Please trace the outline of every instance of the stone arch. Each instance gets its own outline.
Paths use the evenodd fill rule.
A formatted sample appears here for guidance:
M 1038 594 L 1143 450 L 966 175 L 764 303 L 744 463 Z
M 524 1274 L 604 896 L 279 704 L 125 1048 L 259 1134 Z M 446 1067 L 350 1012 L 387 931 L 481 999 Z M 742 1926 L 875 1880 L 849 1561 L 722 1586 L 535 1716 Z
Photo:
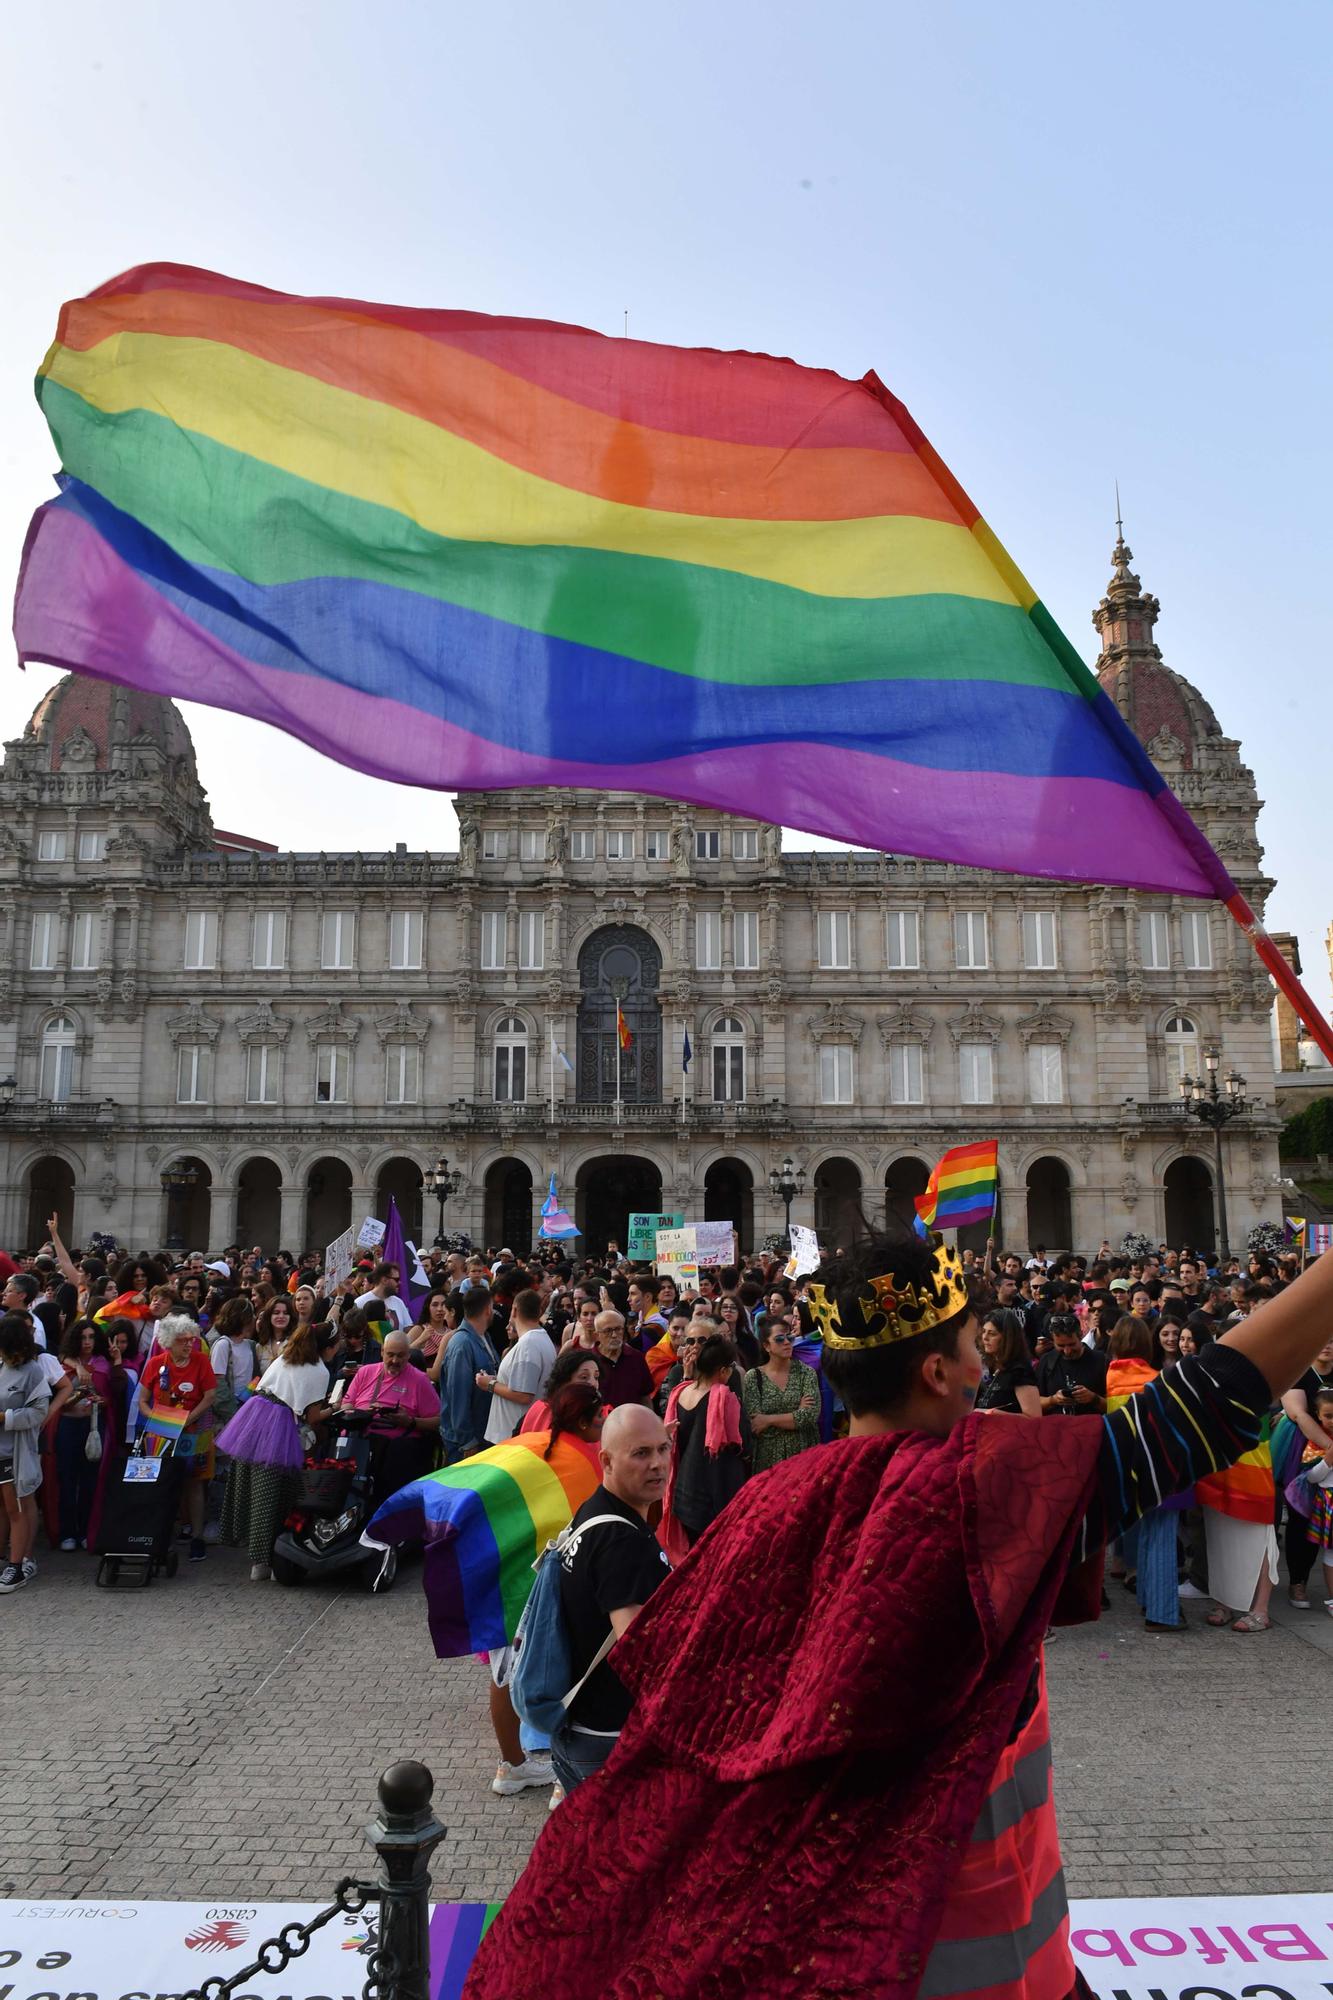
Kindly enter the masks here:
M 714 1159 L 705 1169 L 703 1218 L 707 1221 L 729 1221 L 737 1231 L 742 1255 L 753 1245 L 754 1223 L 754 1177 L 746 1162 L 733 1154 Z
M 207 1253 L 210 1246 L 211 1210 L 213 1175 L 206 1162 L 194 1153 L 170 1154 L 161 1168 L 159 1176 L 163 1197 L 161 1242 L 166 1249 L 182 1253 L 198 1250 Z
M 423 1218 L 423 1171 L 412 1158 L 396 1153 L 382 1161 L 376 1174 L 376 1215 L 387 1222 L 391 1197 L 396 1200 L 404 1235 L 419 1246 L 422 1238 Z
M 27 1214 L 24 1242 L 28 1252 L 35 1251 L 48 1236 L 47 1222 L 53 1213 L 58 1216 L 61 1238 L 68 1243 L 74 1241 L 74 1206 L 76 1187 L 75 1169 L 69 1160 L 59 1154 L 47 1151 L 38 1155 L 30 1162 L 26 1172 Z
M 1059 1155 L 1047 1153 L 1034 1158 L 1027 1167 L 1025 1176 L 1027 1245 L 1030 1254 L 1039 1244 L 1048 1253 L 1073 1249 L 1072 1191 L 1073 1179 L 1070 1167 Z
M 325 1245 L 349 1227 L 353 1221 L 352 1206 L 353 1168 L 336 1154 L 328 1153 L 320 1156 L 310 1164 L 305 1173 L 306 1194 L 304 1244 Z
M 515 1155 L 505 1155 L 489 1164 L 483 1175 L 483 1248 L 511 1248 L 519 1258 L 530 1253 L 532 1242 L 533 1170 L 526 1161 Z
M 1169 1246 L 1178 1249 L 1188 1247 L 1211 1254 L 1215 1247 L 1214 1185 L 1212 1171 L 1204 1160 L 1194 1154 L 1182 1154 L 1169 1161 L 1163 1176 L 1165 1238 Z
M 885 1196 L 884 1200 L 886 1225 L 891 1228 L 912 1229 L 916 1214 L 913 1197 L 924 1193 L 929 1180 L 930 1166 L 919 1155 L 905 1154 L 894 1158 L 885 1169 L 884 1178 Z
M 582 1234 L 582 1248 L 590 1254 L 601 1255 L 610 1240 L 616 1240 L 622 1252 L 626 1249 L 629 1213 L 662 1211 L 662 1169 L 646 1154 L 592 1152 L 577 1169 L 575 1184 L 575 1220 Z
M 815 1227 L 822 1247 L 826 1253 L 838 1247 L 848 1247 L 860 1231 L 863 1194 L 863 1174 L 859 1165 L 845 1155 L 834 1154 L 825 1158 L 814 1170 L 813 1183 Z
M 283 1177 L 282 1168 L 269 1154 L 257 1153 L 247 1157 L 239 1166 L 236 1177 L 236 1240 L 245 1250 L 257 1243 L 270 1254 L 279 1247 Z
M 640 924 L 616 923 L 595 928 L 580 946 L 577 957 L 580 994 L 578 1016 L 576 1093 L 580 1103 L 607 1103 L 615 1100 L 617 1073 L 622 1103 L 660 1103 L 662 1098 L 661 1015 L 659 996 L 663 953 L 648 929 Z M 617 998 L 632 1040 L 629 1049 L 619 1050 L 616 1023 Z

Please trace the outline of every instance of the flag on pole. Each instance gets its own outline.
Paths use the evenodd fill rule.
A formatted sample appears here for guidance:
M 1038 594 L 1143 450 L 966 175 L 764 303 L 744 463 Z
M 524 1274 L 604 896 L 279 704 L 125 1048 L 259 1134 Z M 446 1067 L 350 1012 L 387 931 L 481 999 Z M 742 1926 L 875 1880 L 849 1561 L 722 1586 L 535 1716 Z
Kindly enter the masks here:
M 915 1198 L 917 1233 L 925 1237 L 932 1229 L 957 1228 L 990 1220 L 994 1210 L 998 1176 L 997 1162 L 998 1142 L 993 1140 L 949 1149 L 932 1171 L 925 1194 Z
M 361 770 L 399 781 L 407 768 L 439 788 L 612 787 L 727 810 L 758 791 L 773 822 L 873 848 L 1026 875 L 1222 900 L 1330 1060 L 1333 1032 L 1134 733 L 902 403 L 871 371 L 856 381 L 769 355 L 659 346 L 542 321 L 285 294 L 196 268 L 160 262 L 135 267 L 64 306 L 36 388 L 63 465 L 59 495 L 37 511 L 23 553 L 15 612 L 18 657 L 256 717 Z
M 573 1073 L 573 1065 L 565 1053 L 559 1046 L 552 1035 L 551 1044 L 551 1049 L 554 1059 L 558 1061 L 566 1072 Z
M 1292 1215 L 1285 1218 L 1283 1227 L 1284 1239 L 1289 1244 L 1303 1245 L 1306 1231 L 1306 1218 Z
M 688 1028 L 684 1031 L 682 1071 L 688 1074 L 693 1051 L 691 1045 Z
M 564 1240 L 578 1236 L 580 1232 L 566 1211 L 560 1206 L 556 1185 L 556 1177 L 553 1170 L 549 1181 L 548 1196 L 542 1207 L 538 1235 L 543 1240 Z
M 620 1049 L 626 1053 L 633 1044 L 633 1036 L 624 1018 L 619 999 L 617 999 L 616 1008 L 616 1031 Z
M 400 1274 L 399 1293 L 414 1319 L 429 1288 L 413 1282 L 419 1267 L 415 1250 L 410 1250 L 405 1237 L 401 1218 L 395 1199 L 391 1194 L 386 1231 L 380 1247 L 381 1262 L 397 1264 Z

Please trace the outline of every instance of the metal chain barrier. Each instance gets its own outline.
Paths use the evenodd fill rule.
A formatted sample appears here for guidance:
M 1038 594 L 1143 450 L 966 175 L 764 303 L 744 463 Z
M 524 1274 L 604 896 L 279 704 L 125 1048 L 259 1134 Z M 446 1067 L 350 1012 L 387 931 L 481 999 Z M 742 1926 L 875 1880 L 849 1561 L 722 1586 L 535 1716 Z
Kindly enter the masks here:
M 304 1955 L 316 1933 L 339 1915 L 359 1915 L 369 1902 L 379 1902 L 379 1885 L 361 1882 L 348 1876 L 337 1883 L 332 1904 L 305 1923 L 295 1921 L 284 1926 L 277 1936 L 258 1946 L 256 1960 L 225 1978 L 220 1976 L 203 1980 L 199 1987 L 180 1995 L 178 2000 L 226 2000 L 258 1974 L 283 1972 L 294 1960 Z M 380 1969 L 371 1961 L 371 1980 L 366 1987 L 365 2000 L 392 2000 L 391 1991 L 387 1995 L 379 1992 Z

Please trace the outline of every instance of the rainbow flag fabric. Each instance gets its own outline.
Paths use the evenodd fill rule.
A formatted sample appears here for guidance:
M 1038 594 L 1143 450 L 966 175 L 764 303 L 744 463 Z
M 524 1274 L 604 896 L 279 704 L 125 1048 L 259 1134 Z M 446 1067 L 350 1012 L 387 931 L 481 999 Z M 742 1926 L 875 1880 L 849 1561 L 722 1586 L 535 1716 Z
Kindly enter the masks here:
M 287 295 L 189 266 L 138 266 L 64 307 L 36 389 L 63 465 L 60 494 L 37 512 L 24 552 L 15 613 L 20 657 L 258 717 L 371 774 L 430 787 L 616 787 L 723 809 L 761 794 L 768 819 L 862 845 L 1033 875 L 1222 898 L 1238 894 L 1221 863 L 914 419 L 872 372 L 857 380 L 761 354 L 656 346 L 547 322 Z
M 534 1580 L 532 1567 L 548 1542 L 556 1537 L 600 1482 L 593 1455 L 565 1435 L 558 1439 L 549 1461 L 543 1458 L 550 1433 L 533 1430 L 410 1484 L 386 1500 L 370 1522 L 365 1539 L 378 1545 L 422 1541 L 429 1627 L 438 1657 L 448 1658 L 484 1651 L 511 1643 Z
M 932 1171 L 924 1194 L 915 1198 L 917 1234 L 925 1235 L 934 1230 L 953 1229 L 990 1220 L 995 1208 L 998 1141 L 992 1140 L 949 1149 Z
M 1259 1443 L 1228 1467 L 1199 1479 L 1195 1489 L 1198 1503 L 1231 1518 L 1271 1526 L 1274 1516 L 1276 1493 L 1271 1446 L 1272 1419 L 1265 1414 Z
M 502 1907 L 499 1903 L 483 1904 L 439 1904 L 432 1909 L 429 1928 L 430 2000 L 461 2000 L 467 1975 L 480 1944 Z

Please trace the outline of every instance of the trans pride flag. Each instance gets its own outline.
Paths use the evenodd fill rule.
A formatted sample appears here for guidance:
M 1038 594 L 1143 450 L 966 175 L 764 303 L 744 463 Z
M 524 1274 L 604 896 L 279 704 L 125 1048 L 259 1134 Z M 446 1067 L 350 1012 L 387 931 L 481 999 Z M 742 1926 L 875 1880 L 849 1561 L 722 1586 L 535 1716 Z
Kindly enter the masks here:
M 64 466 L 61 495 L 37 512 L 26 547 L 15 613 L 20 656 L 258 717 L 372 774 L 443 788 L 560 786 L 627 789 L 725 809 L 760 796 L 771 820 L 866 846 L 1020 873 L 1208 897 L 1235 895 L 1230 878 L 1108 698 L 904 407 L 872 373 L 857 381 L 767 355 L 663 347 L 545 322 L 282 294 L 190 266 L 139 266 L 64 307 L 36 389 Z

